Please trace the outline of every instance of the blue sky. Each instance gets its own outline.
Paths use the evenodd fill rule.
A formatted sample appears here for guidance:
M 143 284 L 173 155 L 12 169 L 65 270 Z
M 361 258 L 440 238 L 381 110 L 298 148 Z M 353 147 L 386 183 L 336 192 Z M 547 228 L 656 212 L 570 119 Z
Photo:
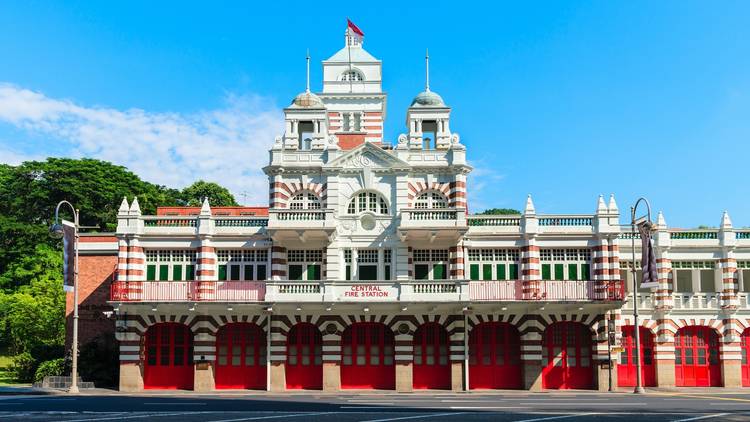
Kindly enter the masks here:
M 405 108 L 424 85 L 424 48 L 431 49 L 431 86 L 453 109 L 451 128 L 461 136 L 476 171 L 469 184 L 472 211 L 492 206 L 522 208 L 527 194 L 532 193 L 538 213 L 593 213 L 598 195 L 614 193 L 622 211 L 640 195 L 646 195 L 672 226 L 719 225 L 722 210 L 728 209 L 736 226 L 750 226 L 750 190 L 747 177 L 750 147 L 750 3 L 670 2 L 523 2 L 488 5 L 448 2 L 383 2 L 322 8 L 309 2 L 43 2 L 26 1 L 0 4 L 0 163 L 55 156 L 93 156 L 126 165 L 149 181 L 180 187 L 202 177 L 227 185 L 238 195 L 247 191 L 247 203 L 265 203 L 267 186 L 260 170 L 274 136 L 282 130 L 280 110 L 304 87 L 304 50 L 311 50 L 313 89 L 320 89 L 320 61 L 341 48 L 347 15 L 365 32 L 365 48 L 384 62 L 384 88 L 389 96 L 385 138 L 393 140 L 404 130 Z

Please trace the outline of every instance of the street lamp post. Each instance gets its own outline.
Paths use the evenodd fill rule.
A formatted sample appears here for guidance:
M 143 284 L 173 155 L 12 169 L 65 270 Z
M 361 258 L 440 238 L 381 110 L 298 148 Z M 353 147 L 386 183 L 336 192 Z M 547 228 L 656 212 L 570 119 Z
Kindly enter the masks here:
M 73 292 L 74 298 L 73 321 L 72 356 L 71 381 L 71 385 L 68 392 L 74 394 L 79 393 L 78 382 L 78 320 L 79 316 L 78 311 L 78 303 L 79 299 L 78 292 L 78 258 L 79 226 L 79 212 L 70 202 L 63 200 L 58 203 L 55 210 L 55 218 L 54 223 L 50 228 L 50 234 L 54 237 L 59 238 L 63 236 L 63 228 L 59 221 L 59 213 L 60 207 L 64 204 L 68 205 L 73 212 L 75 240 L 74 245 L 74 269 Z
M 635 354 L 634 358 L 636 366 L 636 385 L 633 393 L 640 394 L 645 392 L 642 384 L 640 349 L 639 321 L 638 308 L 638 285 L 636 263 L 635 244 L 636 222 L 636 211 L 640 203 L 643 202 L 647 209 L 646 223 L 649 232 L 652 226 L 651 215 L 651 208 L 647 199 L 641 196 L 631 208 L 631 223 L 632 233 L 631 238 L 632 266 L 631 266 L 633 278 L 633 306 L 634 328 Z M 645 264 L 642 261 L 641 265 Z

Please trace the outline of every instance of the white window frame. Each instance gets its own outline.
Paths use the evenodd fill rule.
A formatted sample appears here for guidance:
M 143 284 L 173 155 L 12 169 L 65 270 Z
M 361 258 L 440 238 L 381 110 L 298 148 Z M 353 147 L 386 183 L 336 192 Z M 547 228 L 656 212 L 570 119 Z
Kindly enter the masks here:
M 358 215 L 364 212 L 370 212 L 379 215 L 389 215 L 389 206 L 383 195 L 376 191 L 368 190 L 370 191 L 361 191 L 353 195 L 348 203 L 346 213 L 348 215 Z
M 322 208 L 321 200 L 316 194 L 309 190 L 305 190 L 297 193 L 289 200 L 289 210 L 318 210 Z
M 447 197 L 441 192 L 434 190 L 430 190 L 422 193 L 415 199 L 414 204 L 414 209 L 447 209 L 449 202 Z

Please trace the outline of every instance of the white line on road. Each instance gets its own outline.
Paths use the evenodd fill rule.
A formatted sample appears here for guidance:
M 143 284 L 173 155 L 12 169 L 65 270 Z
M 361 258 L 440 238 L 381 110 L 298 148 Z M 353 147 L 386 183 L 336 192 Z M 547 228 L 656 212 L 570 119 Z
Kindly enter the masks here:
M 459 415 L 464 413 L 456 412 L 451 412 L 447 413 L 440 413 L 436 414 L 420 415 L 401 417 L 381 419 L 374 419 L 362 421 L 360 422 L 382 422 L 402 420 L 416 419 L 427 418 L 433 418 L 445 416 Z
M 237 422 L 259 420 L 271 419 L 282 418 L 288 418 L 306 416 L 315 416 L 329 414 L 338 413 L 336 412 L 312 412 L 314 413 L 306 412 L 308 413 L 292 414 L 274 415 L 268 416 L 250 417 L 233 419 L 229 419 L 208 421 L 206 422 Z
M 142 415 L 126 416 L 118 416 L 103 418 L 93 418 L 81 419 L 67 420 L 64 422 L 81 422 L 98 421 L 109 420 L 130 419 L 149 418 L 153 417 L 174 416 L 180 416 L 185 415 L 198 414 L 195 412 L 180 412 L 178 413 L 159 413 L 155 414 L 151 413 Z
M 714 414 L 696 417 L 684 419 L 680 419 L 673 422 L 684 422 L 701 420 L 706 419 L 719 417 L 724 416 L 730 414 L 728 413 L 717 413 L 719 414 Z
M 202 402 L 180 402 L 174 401 L 176 402 L 144 402 L 143 405 L 205 405 L 208 403 Z
M 552 420 L 568 418 L 584 416 L 596 415 L 600 413 L 593 413 L 589 412 L 591 413 L 579 413 L 568 415 L 557 416 L 540 418 L 528 419 L 517 421 L 514 422 L 532 422 Z
M 482 409 L 525 409 L 529 407 L 507 406 L 451 406 L 450 409 L 459 410 Z

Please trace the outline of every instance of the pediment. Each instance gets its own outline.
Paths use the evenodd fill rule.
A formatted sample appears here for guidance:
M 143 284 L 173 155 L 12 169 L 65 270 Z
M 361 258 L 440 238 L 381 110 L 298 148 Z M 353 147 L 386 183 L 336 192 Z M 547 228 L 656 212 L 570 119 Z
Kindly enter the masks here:
M 408 163 L 404 161 L 373 143 L 364 143 L 356 148 L 348 151 L 339 157 L 324 166 L 324 168 L 359 169 L 382 170 L 408 170 L 412 167 Z

